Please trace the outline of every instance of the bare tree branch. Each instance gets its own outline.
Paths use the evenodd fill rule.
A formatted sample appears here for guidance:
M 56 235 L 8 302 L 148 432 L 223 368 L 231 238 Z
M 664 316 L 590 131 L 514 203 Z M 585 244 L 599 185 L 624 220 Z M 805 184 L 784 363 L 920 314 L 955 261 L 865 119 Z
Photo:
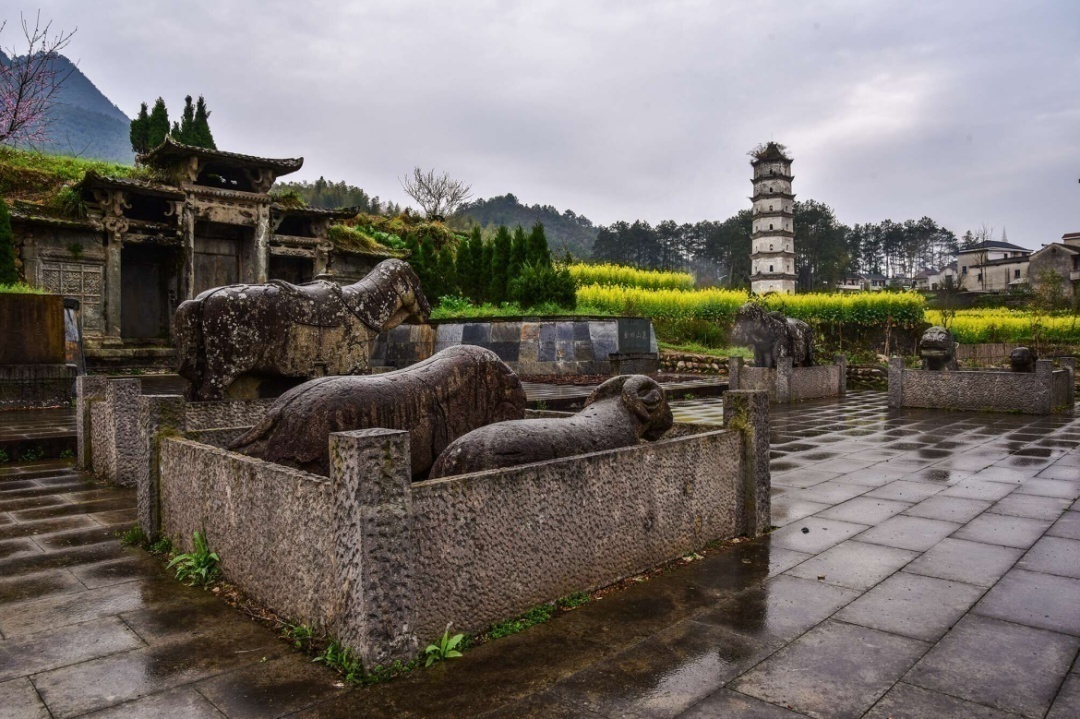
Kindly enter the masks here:
M 459 208 L 471 198 L 471 186 L 459 180 L 452 179 L 448 172 L 436 177 L 434 169 L 425 172 L 419 167 L 415 167 L 411 176 L 406 176 L 401 179 L 402 188 L 421 208 L 429 219 L 437 219 L 441 220 L 453 215 Z
M 50 112 L 60 88 L 75 68 L 61 69 L 57 61 L 61 51 L 67 47 L 76 30 L 51 34 L 51 21 L 42 25 L 40 10 L 32 27 L 25 16 L 19 16 L 27 49 L 21 55 L 15 46 L 0 49 L 7 57 L 6 61 L 0 61 L 0 143 L 33 143 L 45 140 L 51 117 Z M 0 33 L 7 26 L 5 20 L 0 26 Z

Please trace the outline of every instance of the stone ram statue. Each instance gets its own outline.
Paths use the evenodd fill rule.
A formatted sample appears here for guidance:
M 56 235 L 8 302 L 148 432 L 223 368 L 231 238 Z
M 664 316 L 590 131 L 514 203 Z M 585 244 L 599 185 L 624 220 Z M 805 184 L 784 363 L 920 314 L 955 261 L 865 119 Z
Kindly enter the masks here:
M 405 261 L 392 259 L 381 262 L 371 273 L 355 284 L 340 287 L 333 282 L 319 281 L 297 286 L 277 279 L 263 285 L 233 285 L 205 291 L 193 300 L 183 302 L 176 311 L 174 333 L 179 359 L 179 374 L 191 382 L 187 398 L 196 401 L 259 397 L 258 382 L 268 378 L 310 379 L 318 376 L 355 374 L 367 370 L 374 339 L 379 333 L 399 325 L 408 318 L 425 322 L 431 310 L 416 274 Z
M 956 342 L 952 334 L 943 327 L 939 326 L 932 326 L 923 333 L 918 345 L 918 351 L 922 361 L 922 369 L 931 371 L 958 370 L 958 365 L 955 354 Z
M 522 418 L 527 398 L 517 375 L 490 350 L 473 345 L 456 345 L 404 369 L 374 375 L 323 377 L 295 387 L 277 399 L 261 422 L 232 443 L 230 450 L 325 476 L 330 474 L 329 441 L 330 433 L 369 428 L 406 429 L 410 434 L 412 471 L 415 478 L 423 478 L 444 448 L 463 434 L 487 424 Z
M 1016 347 L 1010 354 L 1010 368 L 1012 372 L 1027 373 L 1032 373 L 1036 372 L 1036 364 L 1038 357 L 1034 351 L 1025 347 Z
M 526 419 L 491 424 L 472 431 L 447 446 L 433 465 L 430 477 L 434 478 L 508 467 L 635 445 L 642 439 L 656 441 L 674 424 L 663 387 L 645 375 L 624 375 L 607 380 L 593 391 L 580 412 L 570 417 Z
M 732 342 L 754 347 L 754 366 L 774 369 L 778 358 L 791 356 L 794 366 L 813 367 L 813 330 L 803 321 L 786 317 L 778 311 L 768 312 L 763 306 L 749 301 L 738 309 L 731 335 Z

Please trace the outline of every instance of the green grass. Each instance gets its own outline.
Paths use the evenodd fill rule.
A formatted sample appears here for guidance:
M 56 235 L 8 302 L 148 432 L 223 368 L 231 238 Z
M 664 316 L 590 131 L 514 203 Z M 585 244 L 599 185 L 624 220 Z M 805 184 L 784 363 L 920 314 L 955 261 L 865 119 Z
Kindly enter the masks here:
M 563 317 L 586 316 L 612 316 L 611 312 L 587 305 L 578 305 L 574 310 L 549 303 L 534 306 L 527 310 L 516 303 L 510 302 L 497 305 L 489 303 L 474 305 L 458 298 L 443 297 L 439 306 L 433 310 L 431 318 L 436 320 L 517 317 Z
M 662 341 L 658 341 L 659 350 L 666 351 L 706 355 L 721 358 L 735 356 L 747 358 L 754 356 L 751 348 L 735 346 L 715 348 L 692 342 L 679 344 Z
M 0 284 L 0 294 L 48 294 L 44 289 L 23 283 L 17 283 L 13 284 Z
M 101 174 L 117 177 L 130 177 L 139 175 L 141 171 L 133 166 L 98 160 L 80 158 L 62 155 L 54 155 L 0 147 L 0 166 L 17 171 L 29 171 L 48 175 L 62 182 L 72 182 L 81 180 L 85 173 L 92 170 Z

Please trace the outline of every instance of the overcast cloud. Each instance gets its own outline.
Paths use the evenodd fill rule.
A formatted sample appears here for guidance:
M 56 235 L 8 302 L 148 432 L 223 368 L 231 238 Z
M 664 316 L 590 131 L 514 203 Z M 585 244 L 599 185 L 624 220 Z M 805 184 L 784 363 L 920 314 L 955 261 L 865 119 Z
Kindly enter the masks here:
M 524 202 L 570 208 L 598 222 L 723 219 L 751 204 L 747 150 L 765 140 L 785 142 L 795 158 L 795 193 L 830 204 L 845 223 L 932 217 L 959 234 L 985 223 L 1031 249 L 1080 229 L 1080 7 L 1077 1 L 823 1 L 515 2 L 387 0 L 356 2 L 72 0 L 40 3 L 43 14 L 62 28 L 79 27 L 68 53 L 101 90 L 129 114 L 161 94 L 176 114 L 186 93 L 206 95 L 219 148 L 269 156 L 305 156 L 299 179 L 344 179 L 386 199 L 405 200 L 397 179 L 416 165 L 439 168 L 470 182 L 477 197 L 513 192 Z

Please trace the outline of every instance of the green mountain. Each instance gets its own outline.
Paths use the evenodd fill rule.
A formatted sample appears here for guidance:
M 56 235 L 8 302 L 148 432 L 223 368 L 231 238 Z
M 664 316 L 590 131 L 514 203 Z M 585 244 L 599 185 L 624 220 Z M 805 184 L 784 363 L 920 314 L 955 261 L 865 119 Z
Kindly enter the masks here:
M 74 155 L 90 159 L 99 159 L 128 164 L 135 160 L 130 146 L 129 133 L 130 119 L 100 91 L 78 67 L 64 56 L 58 56 L 54 61 L 54 69 L 62 75 L 70 72 L 58 92 L 52 110 L 47 142 L 34 148 L 48 153 Z M 7 63 L 9 59 L 0 52 L 0 62 Z
M 527 229 L 537 222 L 543 223 L 550 248 L 557 255 L 567 251 L 579 258 L 589 257 L 599 229 L 585 216 L 579 215 L 568 209 L 561 213 L 553 206 L 536 204 L 529 206 L 522 204 L 515 195 L 509 194 L 475 201 L 461 209 L 460 214 L 473 220 L 481 226 L 496 225 L 521 226 Z

